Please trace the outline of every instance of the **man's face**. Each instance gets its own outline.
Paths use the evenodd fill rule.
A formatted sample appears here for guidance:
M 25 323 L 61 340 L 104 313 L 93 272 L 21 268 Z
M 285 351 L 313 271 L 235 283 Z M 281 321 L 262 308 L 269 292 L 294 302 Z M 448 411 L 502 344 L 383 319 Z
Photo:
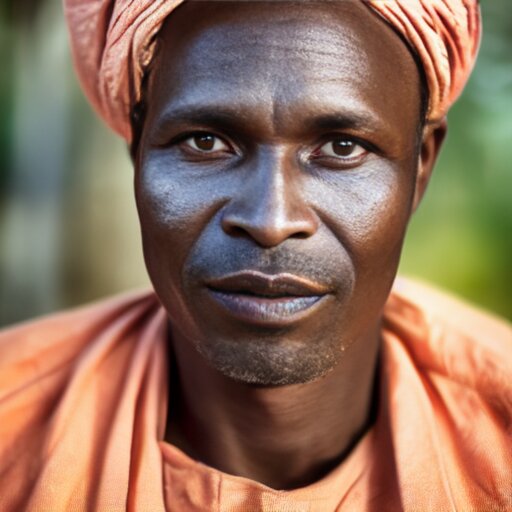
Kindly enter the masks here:
M 240 381 L 268 385 L 307 382 L 326 374 L 356 345 L 378 337 L 380 315 L 397 269 L 405 229 L 410 215 L 418 161 L 416 134 L 420 109 L 419 75 L 411 55 L 398 37 L 361 2 L 292 3 L 278 2 L 189 2 L 177 10 L 165 24 L 147 90 L 148 110 L 136 160 L 136 193 L 147 267 L 157 294 L 170 315 L 174 343 L 192 344 L 215 369 Z

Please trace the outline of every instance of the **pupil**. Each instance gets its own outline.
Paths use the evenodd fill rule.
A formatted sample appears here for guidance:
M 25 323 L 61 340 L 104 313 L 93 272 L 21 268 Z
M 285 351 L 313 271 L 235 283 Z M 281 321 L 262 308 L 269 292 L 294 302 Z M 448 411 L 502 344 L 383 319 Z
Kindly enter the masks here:
M 204 134 L 206 135 L 202 135 L 196 136 L 194 137 L 194 141 L 197 147 L 202 150 L 207 151 L 212 150 L 214 146 L 215 139 L 213 135 Z
M 350 156 L 350 155 L 353 151 L 354 147 L 354 143 L 352 141 L 344 140 L 337 140 L 332 143 L 333 146 L 333 150 L 336 155 L 343 156 Z

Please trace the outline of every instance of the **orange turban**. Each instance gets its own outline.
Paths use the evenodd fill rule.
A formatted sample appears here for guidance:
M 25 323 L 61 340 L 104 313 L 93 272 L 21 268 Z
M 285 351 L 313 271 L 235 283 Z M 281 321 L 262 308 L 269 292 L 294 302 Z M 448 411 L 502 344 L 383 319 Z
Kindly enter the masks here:
M 132 138 L 130 116 L 133 105 L 140 99 L 142 78 L 153 57 L 155 37 L 165 19 L 183 0 L 64 0 L 66 17 L 70 33 L 73 58 L 78 75 L 86 94 L 93 106 L 110 127 L 130 143 Z M 474 64 L 479 44 L 481 27 L 478 0 L 362 0 L 406 39 L 419 57 L 425 71 L 429 92 L 428 121 L 435 121 L 442 118 L 462 91 Z

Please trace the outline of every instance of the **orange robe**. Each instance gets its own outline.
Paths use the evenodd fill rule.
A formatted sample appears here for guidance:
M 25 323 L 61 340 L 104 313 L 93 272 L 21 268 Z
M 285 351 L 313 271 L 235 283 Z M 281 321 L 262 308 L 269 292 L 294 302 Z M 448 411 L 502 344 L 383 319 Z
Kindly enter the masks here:
M 153 293 L 131 294 L 8 329 L 0 334 L 0 512 L 23 512 L 133 511 L 142 512 L 226 512 L 435 511 L 512 511 L 512 330 L 506 323 L 483 314 L 430 289 L 403 281 L 390 296 L 384 314 L 380 408 L 376 422 L 341 465 L 315 484 L 292 491 L 277 491 L 250 480 L 225 474 L 197 462 L 163 440 L 167 404 L 168 356 L 166 315 Z

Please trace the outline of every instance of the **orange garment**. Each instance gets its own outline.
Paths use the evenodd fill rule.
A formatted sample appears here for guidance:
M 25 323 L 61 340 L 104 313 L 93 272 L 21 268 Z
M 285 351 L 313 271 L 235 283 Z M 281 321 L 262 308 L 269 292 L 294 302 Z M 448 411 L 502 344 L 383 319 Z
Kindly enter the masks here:
M 0 511 L 9 512 L 135 511 L 140 512 L 242 512 L 419 511 L 512 511 L 512 330 L 509 325 L 426 288 L 403 281 L 391 295 L 385 309 L 381 366 L 380 404 L 376 422 L 341 465 L 316 484 L 292 491 L 276 491 L 250 480 L 221 473 L 195 461 L 162 440 L 166 418 L 168 371 L 167 319 L 153 292 L 121 296 L 95 305 L 17 326 L 0 334 Z
M 130 113 L 133 107 L 141 98 L 143 77 L 151 62 L 155 48 L 155 37 L 168 15 L 185 0 L 64 0 L 65 11 L 75 68 L 84 91 L 96 111 L 110 127 L 129 142 L 132 138 L 130 119 Z M 462 91 L 473 67 L 479 45 L 481 31 L 480 12 L 478 0 L 360 0 L 379 15 L 403 37 L 417 54 L 424 69 L 429 91 L 428 121 L 441 120 Z

